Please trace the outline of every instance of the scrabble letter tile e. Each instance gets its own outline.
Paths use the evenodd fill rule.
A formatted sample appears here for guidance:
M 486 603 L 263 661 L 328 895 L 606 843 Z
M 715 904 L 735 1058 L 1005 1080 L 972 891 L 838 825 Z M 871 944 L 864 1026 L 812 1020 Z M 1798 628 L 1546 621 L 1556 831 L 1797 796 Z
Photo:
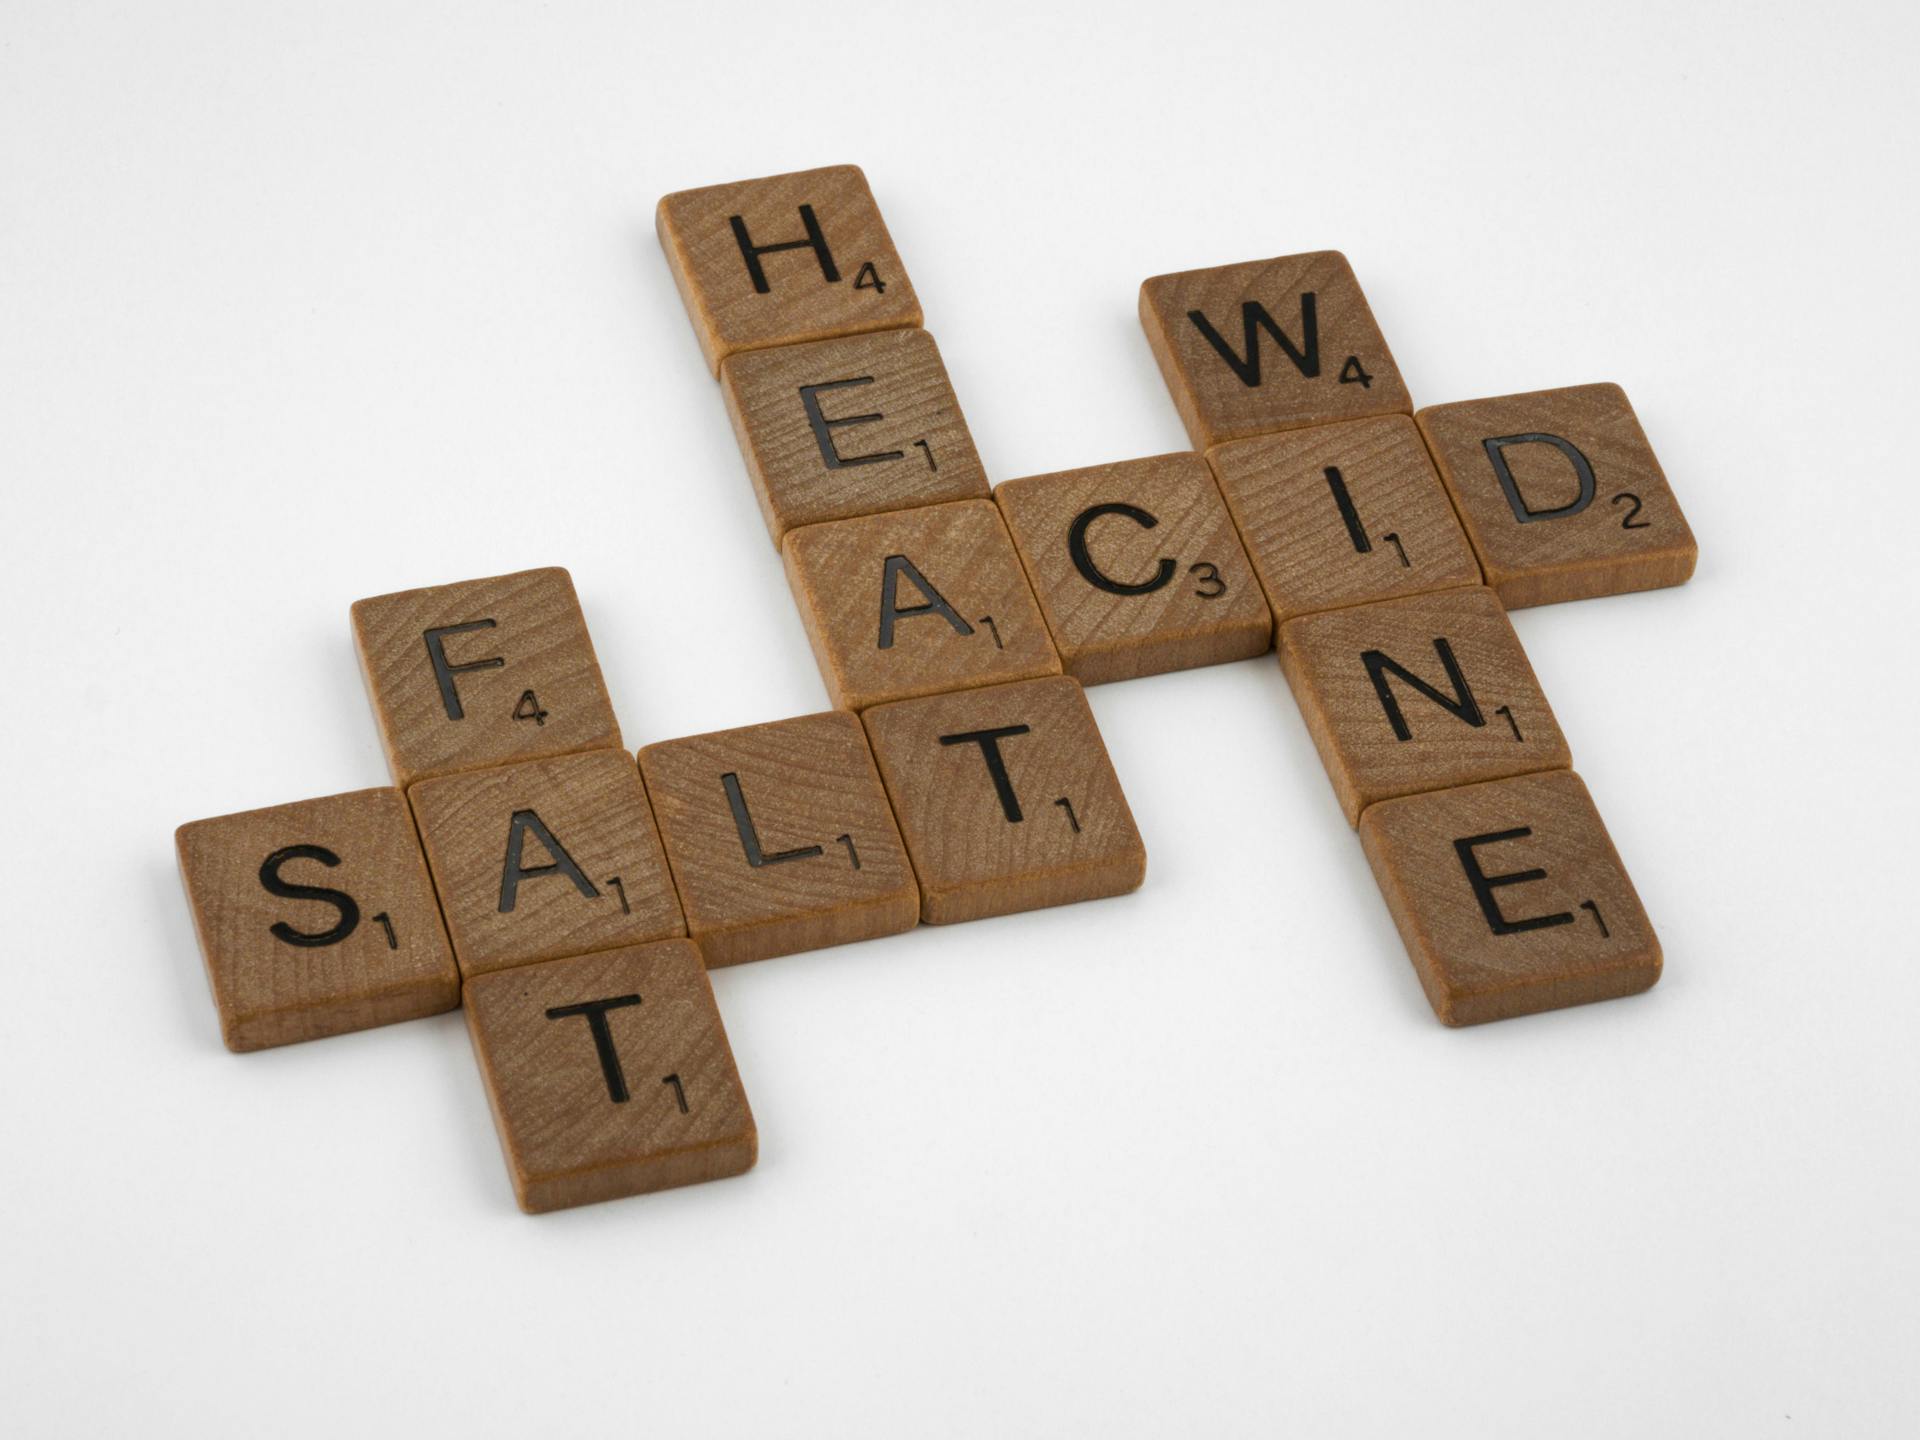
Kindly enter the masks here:
M 1382 802 L 1366 809 L 1359 828 L 1365 851 L 1435 1014 L 1448 1025 L 1465 1025 L 1639 993 L 1654 985 L 1662 972 L 1662 953 L 1643 908 L 1582 780 L 1571 771 L 1552 771 Z

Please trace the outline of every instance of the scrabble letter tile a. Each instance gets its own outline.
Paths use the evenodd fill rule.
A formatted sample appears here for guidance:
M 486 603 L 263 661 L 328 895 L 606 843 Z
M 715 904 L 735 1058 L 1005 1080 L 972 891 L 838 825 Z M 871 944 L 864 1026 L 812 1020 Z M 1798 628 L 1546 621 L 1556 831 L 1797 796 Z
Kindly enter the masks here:
M 722 390 L 768 527 L 777 545 L 789 529 L 820 522 L 947 501 L 986 498 L 991 492 L 933 336 L 910 328 L 732 355 L 722 365 Z
M 758 1150 L 755 1126 L 697 946 L 683 939 L 524 966 L 469 981 L 465 994 L 468 1026 L 519 1203 L 531 1214 L 732 1176 L 752 1168 Z
M 1613 384 L 1596 384 L 1428 407 L 1417 418 L 1485 569 L 1487 581 L 1510 609 L 1678 585 L 1691 577 L 1698 556 L 1695 540 L 1623 389 Z
M 1158 276 L 1143 283 L 1139 310 L 1148 339 L 1196 450 L 1247 436 L 1379 414 L 1410 413 L 1411 399 L 1351 268 L 1340 252 L 1324 251 Z
M 1056 677 L 879 706 L 862 716 L 920 883 L 923 918 L 930 923 L 951 923 L 1120 894 L 1138 888 L 1145 874 L 1145 850 L 1079 682 Z
M 659 201 L 656 218 L 660 241 L 710 367 L 717 375 L 723 358 L 740 350 L 787 345 L 842 335 L 921 325 L 921 309 L 862 170 L 849 164 L 676 192 Z
M 1067 674 L 1089 685 L 1261 655 L 1271 644 L 1272 620 L 1218 488 L 1201 456 L 1182 452 L 1005 482 L 994 492 L 1030 578 Z
M 1481 571 L 1412 419 L 1397 414 L 1235 441 L 1215 448 L 1208 455 L 1275 616 L 1281 624 L 1297 615 L 1427 591 L 1481 583 Z
M 1349 822 L 1357 824 L 1364 807 L 1387 798 L 1570 765 L 1569 749 L 1504 609 L 1490 590 L 1473 587 L 1323 612 L 1288 621 L 1280 633 L 1281 663 Z
M 788 534 L 782 546 L 788 577 L 833 703 L 838 708 L 860 710 L 877 703 L 992 683 L 1059 674 L 1061 665 L 999 511 L 991 501 L 967 501 L 803 527 Z
M 906 931 L 918 922 L 920 896 L 858 716 L 837 711 L 657 743 L 642 750 L 638 758 L 687 918 L 688 931 L 712 967 Z
M 568 571 L 546 568 L 363 599 L 351 606 L 356 644 L 391 768 L 402 787 L 425 777 L 583 750 L 620 747 L 621 736 Z
M 428 780 L 411 787 L 409 794 L 462 974 L 468 977 L 513 966 L 684 935 L 683 918 L 637 767 L 624 751 L 601 751 Z
M 175 834 L 178 857 L 226 1044 L 235 1052 L 259 1049 L 444 1012 L 460 1004 L 460 981 L 410 815 L 400 791 L 383 787 L 183 824 Z
M 1663 965 L 1659 944 L 1583 781 L 1571 771 L 1554 771 L 1388 801 L 1367 808 L 1359 828 L 1365 851 L 1435 1013 L 1448 1025 L 1465 1025 L 1644 992 L 1657 981 Z

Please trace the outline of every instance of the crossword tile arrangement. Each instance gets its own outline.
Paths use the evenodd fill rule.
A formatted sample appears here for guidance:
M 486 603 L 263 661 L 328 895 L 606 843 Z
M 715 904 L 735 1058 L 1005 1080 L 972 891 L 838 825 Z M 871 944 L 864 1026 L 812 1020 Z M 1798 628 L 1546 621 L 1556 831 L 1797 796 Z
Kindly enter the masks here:
M 462 1008 L 520 1206 L 533 1213 L 733 1175 L 753 1166 L 758 1135 L 706 973 L 710 967 L 1128 892 L 1144 880 L 1146 852 L 1081 686 L 1263 655 L 1273 648 L 1438 1019 L 1460 1026 L 1641 992 L 1660 977 L 1660 946 L 1506 613 L 1509 608 L 1680 584 L 1693 573 L 1697 546 L 1623 390 L 1594 384 L 1412 410 L 1410 395 L 1346 257 L 1318 252 L 1152 277 L 1140 289 L 1141 323 L 1196 450 L 989 484 L 916 296 L 861 170 L 845 165 L 681 192 L 659 202 L 659 238 L 725 405 L 836 710 L 625 749 L 571 577 L 556 567 L 377 596 L 352 605 L 352 630 L 395 785 L 183 824 L 175 847 L 227 1046 L 249 1051 Z

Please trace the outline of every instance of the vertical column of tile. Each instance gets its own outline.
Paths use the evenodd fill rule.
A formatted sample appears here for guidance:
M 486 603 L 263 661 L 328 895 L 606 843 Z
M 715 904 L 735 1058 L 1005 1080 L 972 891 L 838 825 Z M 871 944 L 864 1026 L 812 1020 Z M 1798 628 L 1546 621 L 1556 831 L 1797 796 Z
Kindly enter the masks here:
M 657 207 L 660 238 L 705 352 L 718 378 L 773 542 L 797 526 L 988 495 L 988 485 L 936 343 L 922 328 L 918 301 L 863 173 L 855 166 L 840 166 L 684 191 L 666 196 Z

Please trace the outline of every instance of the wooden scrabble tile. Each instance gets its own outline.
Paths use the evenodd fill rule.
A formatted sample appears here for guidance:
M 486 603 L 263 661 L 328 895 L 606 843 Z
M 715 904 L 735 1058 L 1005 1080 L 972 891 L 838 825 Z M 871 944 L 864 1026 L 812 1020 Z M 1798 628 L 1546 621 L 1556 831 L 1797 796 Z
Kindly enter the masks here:
M 1363 846 L 1433 1009 L 1446 1025 L 1465 1025 L 1644 992 L 1658 980 L 1663 966 L 1659 944 L 1583 781 L 1571 771 L 1553 771 L 1387 801 L 1368 807 L 1359 825 Z
M 233 1051 L 248 1051 L 440 1013 L 460 1005 L 460 980 L 405 800 L 398 790 L 382 787 L 182 824 L 175 834 L 178 859 L 226 1043 Z
M 531 1214 L 742 1174 L 755 1163 L 757 1132 L 698 948 L 684 938 L 540 963 L 470 980 L 466 992 L 468 1026 L 519 1203 Z
M 1365 416 L 1411 412 L 1410 396 L 1349 264 L 1340 252 L 1324 251 L 1158 276 L 1143 283 L 1139 311 L 1148 339 L 1195 447 L 1201 450 L 1230 439 Z
M 421 781 L 408 792 L 463 976 L 686 934 L 683 918 L 637 767 L 624 751 L 600 751 Z
M 1271 644 L 1272 620 L 1219 491 L 1202 456 L 1183 452 L 1004 482 L 994 491 L 1067 673 L 1088 685 L 1240 659 L 1264 653 Z
M 1695 540 L 1623 389 L 1613 384 L 1593 384 L 1426 408 L 1416 417 L 1492 586 L 1509 609 L 1677 585 L 1691 577 L 1698 556 Z
M 671 269 L 710 366 L 717 375 L 721 361 L 733 352 L 921 324 L 920 306 L 861 169 L 849 164 L 683 191 L 665 196 L 657 207 L 657 229 Z
M 1571 765 L 1568 747 L 1502 606 L 1490 590 L 1475 586 L 1313 614 L 1286 622 L 1280 636 L 1281 663 L 1348 820 L 1356 824 L 1364 807 L 1382 799 Z
M 642 749 L 639 760 L 690 931 L 710 966 L 749 961 L 910 930 L 919 920 L 919 892 L 858 716 L 838 711 L 661 742 Z
M 808 524 L 948 501 L 986 498 L 991 491 L 935 342 L 926 331 L 911 328 L 730 355 L 720 370 L 723 392 L 765 518 L 776 545 L 788 530 Z
M 786 570 L 834 706 L 855 711 L 880 702 L 1061 672 L 1059 660 L 999 511 L 991 501 L 967 501 L 820 524 L 789 532 L 782 546 Z
M 1212 449 L 1208 456 L 1276 619 L 1421 592 L 1481 583 L 1480 569 L 1412 419 L 1395 414 L 1235 441 Z
M 1054 677 L 878 706 L 862 716 L 919 881 L 923 920 L 939 925 L 1120 894 L 1138 888 L 1145 873 L 1145 850 L 1081 687 L 1071 678 Z
M 548 568 L 379 596 L 354 602 L 352 620 L 357 650 L 392 771 L 402 786 L 430 776 L 585 750 L 621 747 L 621 737 L 569 573 L 562 568 Z

